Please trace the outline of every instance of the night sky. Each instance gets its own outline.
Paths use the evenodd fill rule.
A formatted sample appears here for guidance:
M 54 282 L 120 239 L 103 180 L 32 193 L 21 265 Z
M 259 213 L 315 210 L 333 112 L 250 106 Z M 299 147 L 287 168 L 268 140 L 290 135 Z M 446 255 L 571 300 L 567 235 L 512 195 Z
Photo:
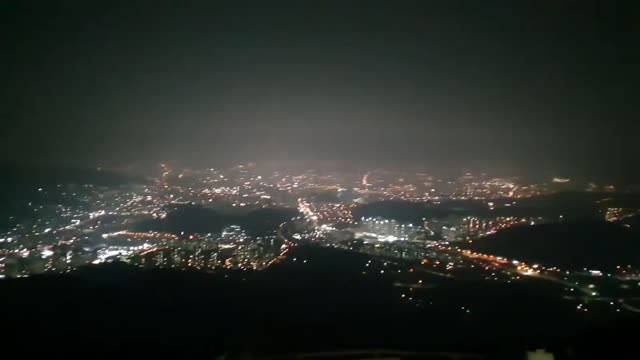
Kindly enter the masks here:
M 241 161 L 332 161 L 359 166 L 420 167 L 439 169 L 464 167 L 497 171 L 546 172 L 637 179 L 640 150 L 639 34 L 640 13 L 629 2 L 599 1 L 383 1 L 172 1 L 4 1 L 0 6 L 2 101 L 1 162 L 90 166 L 173 160 L 204 166 Z

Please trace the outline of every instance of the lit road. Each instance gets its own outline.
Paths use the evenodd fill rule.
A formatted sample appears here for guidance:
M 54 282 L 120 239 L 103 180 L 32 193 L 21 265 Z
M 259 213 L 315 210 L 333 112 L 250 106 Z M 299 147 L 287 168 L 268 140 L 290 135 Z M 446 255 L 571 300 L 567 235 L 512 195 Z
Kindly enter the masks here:
M 527 276 L 549 281 L 563 285 L 567 287 L 572 288 L 581 292 L 587 296 L 593 296 L 593 290 L 562 279 L 560 279 L 547 273 L 542 273 L 539 271 L 533 271 L 532 268 L 522 263 L 517 266 L 501 258 L 491 255 L 477 254 L 469 251 L 465 251 L 455 248 L 442 248 L 443 250 L 460 254 L 469 258 L 483 261 L 492 267 L 509 272 L 515 275 Z M 534 268 L 538 265 L 534 265 Z
M 640 297 L 628 297 L 623 299 L 616 297 L 611 297 L 577 296 L 564 296 L 565 299 L 570 300 L 576 300 L 581 301 L 587 303 L 591 301 L 595 301 L 608 302 L 615 304 L 617 303 L 619 306 L 631 312 L 640 313 L 640 308 L 630 305 L 624 301 L 636 300 L 634 301 L 640 300 Z
M 522 263 L 518 266 L 513 265 L 505 259 L 498 258 L 491 255 L 478 254 L 453 248 L 442 248 L 443 251 L 453 252 L 464 255 L 466 257 L 483 261 L 496 268 L 507 271 L 514 274 L 531 277 L 556 283 L 578 291 L 584 296 L 566 296 L 563 298 L 574 300 L 579 300 L 587 303 L 591 301 L 616 302 L 624 309 L 636 313 L 640 313 L 640 308 L 636 307 L 625 302 L 625 300 L 635 300 L 638 298 L 603 297 L 598 295 L 593 289 L 581 286 L 575 283 L 559 278 L 548 273 L 542 273 L 539 271 L 532 271 L 532 269 Z
M 573 283 L 547 274 L 537 273 L 531 273 L 519 271 L 507 267 L 505 270 L 514 271 L 521 275 L 533 277 L 557 283 L 582 292 L 585 296 L 593 298 L 593 290 L 588 288 L 582 287 Z
M 455 277 L 454 276 L 450 274 L 444 273 L 442 273 L 426 269 L 422 267 L 419 266 L 415 268 L 418 271 L 423 272 L 434 275 L 442 277 L 451 278 Z
M 640 308 L 633 306 L 628 304 L 623 301 L 621 303 L 621 307 L 629 311 L 637 313 L 640 313 Z

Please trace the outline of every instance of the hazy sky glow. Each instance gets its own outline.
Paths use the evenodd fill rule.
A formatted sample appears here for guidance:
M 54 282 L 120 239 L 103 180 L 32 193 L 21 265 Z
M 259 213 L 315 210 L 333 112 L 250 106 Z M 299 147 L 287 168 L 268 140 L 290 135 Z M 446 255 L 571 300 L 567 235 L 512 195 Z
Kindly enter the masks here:
M 172 159 L 203 165 L 246 160 L 326 160 L 360 164 L 385 165 L 407 164 L 430 167 L 478 167 L 518 169 L 531 172 L 563 169 L 570 173 L 609 173 L 626 178 L 638 175 L 632 160 L 638 155 L 638 36 L 633 9 L 607 7 L 609 2 L 520 1 L 516 2 L 444 1 L 438 2 L 208 1 L 168 2 L 103 1 L 14 1 L 1 4 L 0 16 L 4 77 L 3 102 L 2 161 L 87 165 Z

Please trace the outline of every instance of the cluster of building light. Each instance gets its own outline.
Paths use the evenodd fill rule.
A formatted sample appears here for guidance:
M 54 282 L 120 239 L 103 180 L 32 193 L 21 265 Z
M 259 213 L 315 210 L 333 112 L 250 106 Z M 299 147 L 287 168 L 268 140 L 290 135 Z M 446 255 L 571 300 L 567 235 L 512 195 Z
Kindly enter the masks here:
M 480 237 L 492 234 L 500 230 L 514 226 L 527 225 L 534 225 L 544 223 L 545 219 L 541 217 L 498 217 L 490 219 L 474 217 L 464 217 L 460 227 L 461 233 L 465 238 L 471 238 Z
M 330 232 L 337 232 L 338 223 L 354 224 L 351 212 L 355 200 L 365 201 L 396 199 L 435 202 L 451 199 L 486 199 L 498 197 L 518 198 L 548 193 L 554 189 L 544 184 L 522 184 L 512 179 L 499 179 L 469 174 L 450 181 L 419 173 L 399 173 L 376 171 L 351 175 L 306 171 L 300 174 L 277 172 L 258 174 L 253 164 L 243 165 L 227 169 L 206 169 L 198 170 L 178 169 L 163 163 L 160 175 L 153 184 L 107 188 L 89 185 L 75 186 L 59 185 L 34 189 L 43 196 L 51 196 L 65 199 L 58 204 L 49 205 L 33 203 L 26 204 L 33 213 L 31 221 L 18 222 L 0 236 L 0 266 L 15 269 L 15 263 L 28 264 L 17 268 L 41 268 L 40 259 L 46 259 L 44 269 L 60 271 L 86 263 L 135 256 L 143 251 L 159 251 L 156 246 L 185 247 L 190 242 L 202 241 L 208 243 L 219 240 L 221 246 L 232 246 L 238 253 L 253 252 L 246 234 L 222 234 L 219 239 L 214 235 L 177 236 L 173 234 L 129 231 L 135 223 L 141 220 L 166 218 L 168 211 L 166 205 L 173 203 L 191 203 L 214 207 L 218 200 L 224 200 L 238 211 L 271 206 L 296 206 L 315 226 L 305 237 L 320 239 Z M 448 240 L 484 235 L 499 229 L 520 224 L 539 223 L 541 219 L 501 217 L 493 219 L 467 219 L 463 223 L 442 224 L 438 231 L 445 233 Z M 380 219 L 365 219 L 354 230 L 364 237 L 381 241 L 412 240 L 419 228 L 409 224 L 399 224 Z M 338 202 L 317 202 L 308 192 L 328 191 L 342 194 Z M 253 256 L 238 255 L 232 263 L 253 268 L 260 266 Z M 615 221 L 629 214 L 628 209 L 608 208 L 605 217 L 608 221 Z M 55 250 L 73 244 L 74 251 Z M 566 185 L 569 181 L 551 181 L 552 185 Z M 191 264 L 204 266 L 200 260 L 191 259 Z M 130 241 L 130 244 L 120 244 L 119 240 Z M 29 272 L 18 270 L 21 276 Z
M 299 204 L 299 208 L 303 214 L 309 216 L 320 225 L 325 224 L 347 223 L 351 223 L 353 219 L 351 211 L 353 207 L 353 204 L 334 203 L 309 203 L 305 201 L 301 201 Z
M 355 229 L 355 237 L 358 238 L 373 241 L 402 241 L 413 240 L 416 236 L 419 230 L 419 229 L 412 224 L 405 224 L 397 222 L 398 221 L 379 218 L 361 218 Z
M 640 209 L 630 208 L 611 207 L 606 209 L 605 216 L 605 220 L 609 222 L 613 222 L 623 220 L 630 217 L 640 214 Z

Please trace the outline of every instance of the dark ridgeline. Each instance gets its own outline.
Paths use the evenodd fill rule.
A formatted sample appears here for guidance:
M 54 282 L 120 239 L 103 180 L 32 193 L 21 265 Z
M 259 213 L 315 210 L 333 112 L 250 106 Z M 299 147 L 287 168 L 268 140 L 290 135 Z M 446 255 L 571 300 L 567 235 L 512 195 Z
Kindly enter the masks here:
M 0 189 L 0 229 L 6 229 L 20 220 L 29 218 L 33 216 L 33 209 L 27 205 L 31 202 L 32 206 L 65 205 L 77 204 L 79 200 L 61 196 L 58 191 L 47 191 L 60 186 L 73 191 L 76 187 L 86 185 L 101 187 L 114 187 L 147 184 L 147 179 L 137 176 L 133 176 L 113 171 L 84 168 L 53 167 L 43 167 L 12 165 L 0 165 Z
M 130 184 L 145 184 L 148 180 L 141 177 L 110 170 L 93 168 L 79 167 L 41 166 L 8 165 L 0 165 L 0 171 L 3 175 L 0 179 L 0 183 L 4 188 L 9 187 L 13 188 L 35 186 L 48 186 L 62 184 L 90 185 L 101 186 L 116 186 Z
M 640 232 L 626 227 L 621 224 L 601 221 L 583 221 L 581 222 L 567 222 L 529 226 L 517 226 L 501 230 L 494 234 L 473 242 L 469 247 L 473 251 L 501 256 L 529 263 L 540 263 L 547 267 L 558 267 L 564 270 L 583 270 L 584 268 L 609 272 L 615 272 L 617 266 L 640 266 Z
M 640 234 L 637 226 L 624 226 L 637 221 L 637 217 L 629 218 L 623 222 L 610 223 L 602 221 L 603 216 L 602 207 L 597 202 L 605 198 L 609 207 L 619 207 L 640 208 L 640 196 L 636 194 L 607 194 L 580 192 L 569 192 L 517 200 L 517 204 L 507 207 L 501 207 L 491 210 L 486 206 L 486 201 L 471 200 L 447 201 L 437 204 L 428 204 L 400 201 L 390 201 L 378 202 L 360 206 L 354 209 L 354 218 L 367 217 L 378 217 L 421 224 L 423 218 L 430 219 L 445 218 L 451 216 L 470 216 L 491 218 L 496 216 L 539 217 L 558 220 L 561 215 L 563 222 L 533 226 L 517 226 L 499 231 L 495 234 L 477 240 L 467 247 L 475 251 L 497 255 L 532 263 L 538 262 L 549 267 L 558 267 L 564 270 L 581 270 L 585 268 L 607 271 L 614 271 L 618 265 L 640 265 Z M 495 199 L 495 203 L 500 204 L 501 199 Z M 511 199 L 503 200 L 512 203 Z
M 276 230 L 280 224 L 300 215 L 297 209 L 285 208 L 263 208 L 250 211 L 244 214 L 230 214 L 196 205 L 173 205 L 174 210 L 169 212 L 165 219 L 155 219 L 139 222 L 134 229 L 138 231 L 159 231 L 177 234 L 184 233 L 219 233 L 226 227 L 233 225 L 239 225 L 251 236 L 260 236 L 272 233 Z
M 422 219 L 441 218 L 454 215 L 459 216 L 494 217 L 501 216 L 557 218 L 562 215 L 564 220 L 592 220 L 603 219 L 602 208 L 598 203 L 599 200 L 607 199 L 607 207 L 640 208 L 640 194 L 581 192 L 560 192 L 554 194 L 542 196 L 518 199 L 516 204 L 511 204 L 514 200 L 509 198 L 486 200 L 446 200 L 438 204 L 430 203 L 420 203 L 404 201 L 389 201 L 375 202 L 357 207 L 353 210 L 354 218 L 358 219 L 362 217 L 378 217 L 416 223 L 421 223 Z M 490 210 L 486 204 L 489 200 L 496 204 L 495 210 Z M 509 207 L 500 206 L 504 203 L 510 203 Z

